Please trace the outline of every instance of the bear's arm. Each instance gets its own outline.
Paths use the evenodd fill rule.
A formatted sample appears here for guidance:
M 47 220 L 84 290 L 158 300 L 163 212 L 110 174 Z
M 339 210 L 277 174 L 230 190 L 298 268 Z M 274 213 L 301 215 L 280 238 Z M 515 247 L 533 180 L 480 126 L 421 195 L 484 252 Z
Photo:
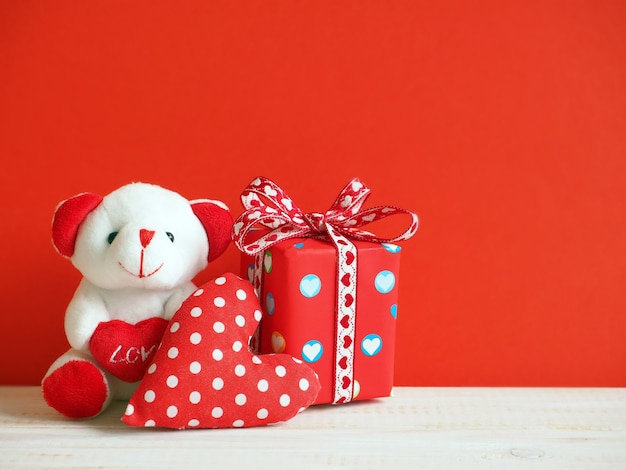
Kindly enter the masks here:
M 196 285 L 190 282 L 175 289 L 164 305 L 164 318 L 169 321 L 176 312 L 180 307 L 185 299 L 191 295 L 196 289 Z
M 110 320 L 107 308 L 102 298 L 87 282 L 83 280 L 76 291 L 73 298 L 68 305 L 65 316 L 65 330 L 67 338 L 72 348 L 85 352 L 89 352 L 89 341 L 99 323 Z

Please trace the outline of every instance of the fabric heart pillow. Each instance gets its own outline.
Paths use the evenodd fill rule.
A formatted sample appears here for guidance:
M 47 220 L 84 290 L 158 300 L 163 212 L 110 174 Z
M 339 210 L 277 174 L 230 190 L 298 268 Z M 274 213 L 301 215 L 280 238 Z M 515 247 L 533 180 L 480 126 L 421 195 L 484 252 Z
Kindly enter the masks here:
M 182 305 L 172 318 L 166 330 L 159 348 L 141 383 L 131 398 L 122 421 L 131 426 L 153 426 L 179 429 L 192 428 L 214 428 L 259 426 L 289 420 L 314 402 L 320 389 L 319 381 L 314 371 L 300 360 L 284 354 L 256 355 L 250 352 L 249 344 L 261 318 L 260 306 L 251 284 L 232 274 L 226 274 L 200 287 Z

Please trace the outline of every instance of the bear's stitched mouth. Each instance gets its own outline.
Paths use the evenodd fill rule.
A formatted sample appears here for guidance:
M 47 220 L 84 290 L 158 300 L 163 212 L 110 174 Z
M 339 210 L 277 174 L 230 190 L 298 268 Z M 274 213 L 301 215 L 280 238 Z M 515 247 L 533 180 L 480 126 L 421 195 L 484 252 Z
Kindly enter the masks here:
M 141 279 L 144 278 L 149 277 L 155 274 L 164 266 L 163 262 L 154 270 L 153 271 L 146 274 L 143 271 L 143 263 L 141 264 L 139 273 L 135 273 L 130 270 L 124 266 L 121 262 L 118 261 L 118 264 L 127 272 L 135 277 L 137 277 Z

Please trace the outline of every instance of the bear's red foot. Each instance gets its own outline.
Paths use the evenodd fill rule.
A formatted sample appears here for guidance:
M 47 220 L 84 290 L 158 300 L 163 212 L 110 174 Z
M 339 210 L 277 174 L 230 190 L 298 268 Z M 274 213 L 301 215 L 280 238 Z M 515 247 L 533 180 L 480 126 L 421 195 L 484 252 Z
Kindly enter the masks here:
M 98 415 L 104 408 L 108 401 L 109 395 L 109 389 L 106 378 L 103 373 L 93 363 L 82 360 L 71 360 L 60 367 L 44 378 L 42 382 L 43 396 L 48 405 L 67 417 L 74 418 L 89 418 Z

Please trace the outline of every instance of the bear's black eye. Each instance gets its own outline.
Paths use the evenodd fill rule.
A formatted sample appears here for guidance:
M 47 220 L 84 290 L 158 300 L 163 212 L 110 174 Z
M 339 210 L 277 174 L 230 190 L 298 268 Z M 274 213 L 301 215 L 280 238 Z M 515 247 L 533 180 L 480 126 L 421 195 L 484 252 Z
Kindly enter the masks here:
M 119 232 L 111 232 L 108 236 L 107 240 L 109 244 L 112 244 L 113 241 L 116 237 L 118 233 Z
M 173 244 L 174 241 L 174 235 L 170 232 L 166 232 L 167 237 L 168 237 Z

